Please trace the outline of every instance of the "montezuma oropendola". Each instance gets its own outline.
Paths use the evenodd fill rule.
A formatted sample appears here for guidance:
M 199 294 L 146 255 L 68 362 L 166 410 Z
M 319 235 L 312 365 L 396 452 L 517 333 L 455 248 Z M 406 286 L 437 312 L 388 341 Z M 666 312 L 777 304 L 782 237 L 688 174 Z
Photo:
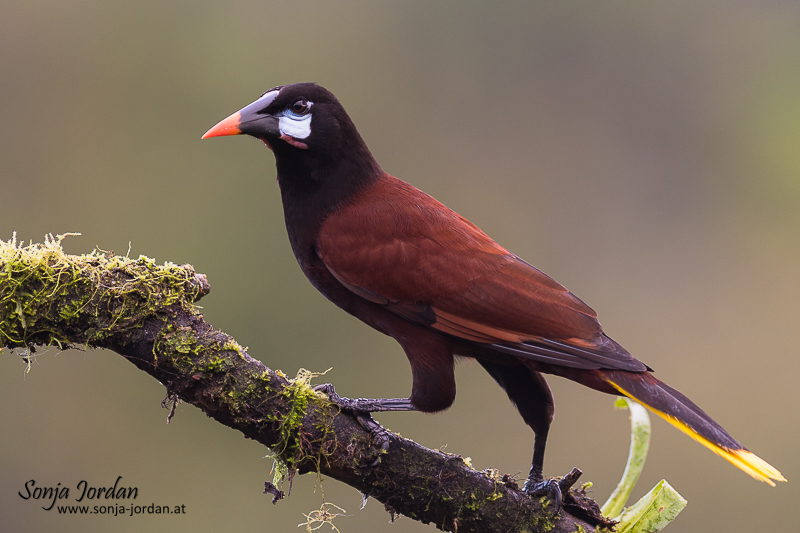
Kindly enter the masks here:
M 450 407 L 455 398 L 454 355 L 475 358 L 501 386 L 535 434 L 533 460 L 525 491 L 535 495 L 547 494 L 560 503 L 559 484 L 543 480 L 544 447 L 553 415 L 553 397 L 542 372 L 562 376 L 602 392 L 633 398 L 748 474 L 774 486 L 773 480 L 786 481 L 779 471 L 738 443 L 723 428 L 685 396 L 652 376 L 652 370 L 604 333 L 592 309 L 557 282 L 492 240 L 481 229 L 423 192 L 381 170 L 341 104 L 329 90 L 310 82 L 275 87 L 209 130 L 203 137 L 248 134 L 261 140 L 274 152 L 288 235 L 297 261 L 310 282 L 337 306 L 399 342 L 410 361 L 413 379 L 412 395 L 407 399 L 352 400 L 338 397 L 329 385 L 324 390 L 345 408 L 366 414 L 379 411 L 414 410 L 433 413 Z

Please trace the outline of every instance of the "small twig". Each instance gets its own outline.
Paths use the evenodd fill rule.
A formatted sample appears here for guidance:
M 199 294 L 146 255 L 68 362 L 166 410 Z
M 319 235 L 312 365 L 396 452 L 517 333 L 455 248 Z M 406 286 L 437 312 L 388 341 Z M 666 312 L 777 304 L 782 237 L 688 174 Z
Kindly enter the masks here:
M 167 389 L 167 396 L 163 399 L 161 403 L 161 407 L 167 409 L 169 407 L 170 411 L 167 417 L 167 424 L 169 424 L 175 413 L 177 405 L 179 404 L 180 400 L 177 393 L 171 392 Z M 171 401 L 171 407 L 169 405 Z
M 272 503 L 275 504 L 284 498 L 284 492 L 280 490 L 274 485 L 270 482 L 265 482 L 265 487 L 263 493 L 266 494 L 272 494 L 273 496 Z
M 570 472 L 563 477 L 558 483 L 561 490 L 562 494 L 568 492 L 570 488 L 574 485 L 581 476 L 583 472 L 577 468 L 573 468 Z

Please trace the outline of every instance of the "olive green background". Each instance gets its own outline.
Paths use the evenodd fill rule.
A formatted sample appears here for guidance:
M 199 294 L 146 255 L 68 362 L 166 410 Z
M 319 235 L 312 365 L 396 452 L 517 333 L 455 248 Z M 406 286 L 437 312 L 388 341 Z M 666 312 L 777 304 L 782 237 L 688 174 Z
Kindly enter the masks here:
M 209 127 L 277 84 L 316 80 L 337 94 L 385 170 L 430 193 L 476 223 L 505 246 L 559 280 L 598 311 L 606 331 L 711 414 L 745 445 L 780 469 L 790 481 L 774 489 L 753 480 L 659 420 L 636 498 L 664 477 L 690 501 L 669 532 L 795 530 L 799 475 L 798 333 L 800 311 L 800 5 L 795 2 L 269 2 L 5 0 L 0 15 L 0 239 L 41 240 L 46 233 L 82 232 L 63 243 L 71 254 L 105 249 L 193 265 L 211 281 L 212 293 L 202 301 L 205 317 L 273 369 L 325 371 L 340 393 L 354 397 L 405 396 L 411 391 L 408 364 L 398 345 L 332 306 L 307 283 L 295 262 L 285 235 L 272 154 L 253 138 L 199 139 Z M 290 531 L 324 500 L 312 474 L 296 478 L 291 497 L 275 506 L 260 492 L 272 466 L 264 448 L 182 404 L 170 426 L 161 407 L 165 388 L 112 352 L 50 349 L 39 353 L 29 374 L 14 354 L 0 352 L 0 522 L 6 531 Z M 500 390 L 477 364 L 463 361 L 457 368 L 459 394 L 452 409 L 441 414 L 395 413 L 378 416 L 388 427 L 429 447 L 469 456 L 476 467 L 526 473 L 533 437 Z M 559 475 L 578 465 L 602 502 L 620 477 L 628 447 L 628 417 L 612 409 L 613 398 L 552 377 L 557 410 L 545 464 L 546 474 Z M 139 504 L 186 505 L 186 516 L 63 516 L 17 494 L 29 479 L 41 486 L 110 485 L 120 475 L 124 485 L 139 487 Z M 343 533 L 432 530 L 405 517 L 391 525 L 381 504 L 371 500 L 361 512 L 358 492 L 333 480 L 325 480 L 323 497 L 348 511 L 335 522 Z

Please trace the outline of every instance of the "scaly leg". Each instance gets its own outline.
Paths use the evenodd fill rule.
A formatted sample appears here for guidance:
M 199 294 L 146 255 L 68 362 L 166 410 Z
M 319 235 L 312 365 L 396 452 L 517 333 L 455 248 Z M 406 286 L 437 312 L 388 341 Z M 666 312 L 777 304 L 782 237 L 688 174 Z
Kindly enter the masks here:
M 414 411 L 418 410 L 411 404 L 409 399 L 396 398 L 392 399 L 366 399 L 362 398 L 354 399 L 338 396 L 332 384 L 317 385 L 313 390 L 325 393 L 331 402 L 337 404 L 344 410 L 351 411 L 362 426 L 372 435 L 374 440 L 382 450 L 387 450 L 389 446 L 389 436 L 387 430 L 377 423 L 371 415 L 372 412 L 398 411 Z

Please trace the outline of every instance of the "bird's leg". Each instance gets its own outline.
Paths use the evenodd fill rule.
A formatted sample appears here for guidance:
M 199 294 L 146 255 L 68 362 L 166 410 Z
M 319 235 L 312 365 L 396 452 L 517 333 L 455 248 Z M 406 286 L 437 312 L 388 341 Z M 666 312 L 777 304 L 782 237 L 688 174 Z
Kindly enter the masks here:
M 527 424 L 534 432 L 534 450 L 531 469 L 523 489 L 525 493 L 535 497 L 546 496 L 554 503 L 553 513 L 557 514 L 561 507 L 562 495 L 574 481 L 565 484 L 566 488 L 562 490 L 560 482 L 553 479 L 544 481 L 543 470 L 545 447 L 554 412 L 554 404 L 551 391 L 542 374 L 524 365 L 506 365 L 479 359 L 480 363 L 506 392 Z
M 534 451 L 532 460 L 532 464 L 529 475 L 524 487 L 525 492 L 530 492 L 535 485 L 539 485 L 543 483 L 543 467 L 545 447 L 549 428 L 541 429 L 535 434 L 534 445 Z
M 574 468 L 566 475 L 559 480 L 553 479 L 543 480 L 543 467 L 544 449 L 547 435 L 547 431 L 540 432 L 535 435 L 534 452 L 531 469 L 528 478 L 525 483 L 523 490 L 528 494 L 535 497 L 546 496 L 555 503 L 553 514 L 557 514 L 561 507 L 562 498 L 582 475 L 582 471 L 578 468 Z
M 409 399 L 396 398 L 390 399 L 368 399 L 362 398 L 354 399 L 338 396 L 332 384 L 317 385 L 313 390 L 325 393 L 331 402 L 337 404 L 344 410 L 351 411 L 362 426 L 372 435 L 375 442 L 382 450 L 387 450 L 389 445 L 389 436 L 387 430 L 377 423 L 371 415 L 372 412 L 398 411 L 413 411 L 417 410 L 411 403 Z
M 543 472 L 544 452 L 549 426 L 535 433 L 534 446 L 534 450 L 531 468 L 523 489 L 525 493 L 535 497 L 546 496 L 554 503 L 554 514 L 558 513 L 562 502 L 562 492 L 558 482 L 554 479 L 549 479 L 545 481 L 543 478 Z
M 339 396 L 336 392 L 333 385 L 329 383 L 319 385 L 314 388 L 315 391 L 322 392 L 328 396 L 331 402 L 335 403 L 346 410 L 366 413 L 390 411 L 415 411 L 416 409 L 407 398 L 373 399 L 358 398 L 354 399 Z

